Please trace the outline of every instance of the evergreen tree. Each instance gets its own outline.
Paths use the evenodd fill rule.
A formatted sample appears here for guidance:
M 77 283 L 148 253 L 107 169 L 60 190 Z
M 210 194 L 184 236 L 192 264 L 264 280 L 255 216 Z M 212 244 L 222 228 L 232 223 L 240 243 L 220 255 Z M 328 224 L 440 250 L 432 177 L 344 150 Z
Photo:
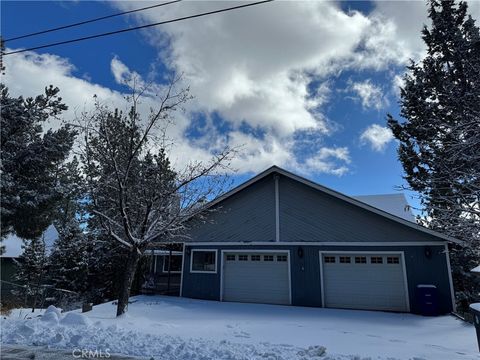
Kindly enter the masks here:
M 57 118 L 67 108 L 58 95 L 59 89 L 52 86 L 45 88 L 45 95 L 40 95 L 35 98 L 11 97 L 4 85 L 0 83 L 1 116 L 0 120 L 1 144 L 1 190 L 2 198 L 0 214 L 2 219 L 1 233 L 2 237 L 12 232 L 25 239 L 37 239 L 53 221 L 55 211 L 62 196 L 61 189 L 59 185 L 58 172 L 68 157 L 73 145 L 76 133 L 68 126 L 62 126 L 56 130 L 48 130 L 44 131 L 43 126 L 48 120 Z
M 42 285 L 44 285 L 49 264 L 45 246 L 45 239 L 41 236 L 30 240 L 26 240 L 26 244 L 22 245 L 23 253 L 18 259 L 18 269 L 15 276 L 17 281 L 24 286 L 27 298 L 31 298 L 32 312 L 38 304 L 43 290 Z
M 412 61 L 404 78 L 405 85 L 401 90 L 401 116 L 407 121 L 399 122 L 389 115 L 388 124 L 399 143 L 398 153 L 405 172 L 405 178 L 411 188 L 421 194 L 422 204 L 426 212 L 428 226 L 464 241 L 464 247 L 452 246 L 452 267 L 458 302 L 464 310 L 468 302 L 478 299 L 480 288 L 478 280 L 469 272 L 480 260 L 480 40 L 479 29 L 471 17 L 465 2 L 443 1 L 431 0 L 429 4 L 429 16 L 432 21 L 431 28 L 424 27 L 422 37 L 427 47 L 427 56 L 419 63 Z
M 57 226 L 59 236 L 55 244 L 54 249 L 50 256 L 49 281 L 58 289 L 63 289 L 73 291 L 81 294 L 86 291 L 88 284 L 88 258 L 86 237 L 81 229 L 78 221 L 74 217 L 70 221 Z

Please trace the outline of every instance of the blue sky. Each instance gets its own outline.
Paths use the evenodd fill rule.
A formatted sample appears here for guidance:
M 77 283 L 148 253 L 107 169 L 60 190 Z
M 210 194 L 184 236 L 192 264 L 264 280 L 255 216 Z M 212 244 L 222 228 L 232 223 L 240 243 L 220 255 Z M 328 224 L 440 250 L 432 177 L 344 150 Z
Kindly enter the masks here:
M 274 164 L 283 167 L 334 189 L 350 195 L 391 193 L 403 183 L 401 166 L 397 159 L 395 142 L 385 127 L 386 113 L 398 116 L 398 86 L 408 58 L 420 59 L 424 51 L 420 36 L 421 25 L 427 21 L 425 4 L 421 2 L 355 2 L 277 2 L 235 12 L 173 24 L 146 31 L 138 31 L 6 57 L 7 72 L 4 79 L 14 95 L 34 95 L 51 83 L 60 88 L 70 110 L 65 116 L 70 117 L 90 106 L 93 93 L 112 106 L 121 106 L 121 96 L 128 88 L 121 82 L 134 75 L 161 87 L 166 75 L 174 71 L 184 73 L 185 84 L 190 85 L 195 99 L 187 107 L 187 112 L 180 116 L 171 134 L 178 142 L 171 155 L 180 167 L 190 160 L 206 160 L 213 149 L 221 145 L 243 146 L 244 154 L 233 164 L 237 168 L 236 183 Z M 2 35 L 6 38 L 152 4 L 140 2 L 38 1 L 3 1 L 2 6 Z M 232 5 L 216 1 L 212 2 L 185 2 L 71 29 L 7 43 L 9 49 L 23 48 L 162 20 Z M 477 19 L 480 6 L 472 2 L 472 13 Z M 147 99 L 146 104 L 154 104 L 154 99 Z M 409 198 L 410 203 L 417 205 L 417 200 Z

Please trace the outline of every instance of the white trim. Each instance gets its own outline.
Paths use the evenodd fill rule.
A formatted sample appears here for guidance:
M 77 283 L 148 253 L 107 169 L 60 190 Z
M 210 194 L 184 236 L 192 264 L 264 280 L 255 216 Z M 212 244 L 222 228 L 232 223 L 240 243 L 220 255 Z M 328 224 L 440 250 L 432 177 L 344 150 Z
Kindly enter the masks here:
M 218 254 L 218 249 L 191 249 L 190 258 L 190 273 L 199 273 L 212 274 L 216 274 L 217 272 L 218 258 L 217 260 Z M 213 271 L 204 271 L 192 270 L 193 260 L 193 256 L 194 252 L 215 252 L 215 270 Z
M 292 305 L 292 296 L 291 273 L 291 266 L 290 259 L 291 257 L 290 250 L 281 250 L 283 249 L 275 250 L 262 250 L 252 249 L 248 250 L 242 249 L 238 250 L 234 249 L 221 249 L 221 261 L 220 284 L 220 292 L 219 297 L 220 301 L 223 301 L 223 281 L 224 265 L 224 261 L 225 253 L 286 253 L 287 255 L 288 276 L 289 292 L 289 305 Z
M 180 283 L 180 288 L 179 297 L 182 297 L 183 288 L 183 284 L 184 270 L 185 252 L 185 249 L 186 247 L 184 243 L 183 245 L 182 254 L 183 252 L 182 259 L 182 267 Z
M 323 266 L 323 260 L 322 251 L 319 251 L 319 255 L 320 273 L 320 277 L 321 295 L 321 305 L 324 309 L 325 307 L 325 290 L 324 285 Z
M 153 271 L 154 269 L 153 273 L 156 274 L 157 272 L 157 257 L 158 256 L 154 255 L 154 267 Z
M 408 280 L 406 272 L 405 256 L 404 251 L 336 251 L 332 250 L 324 251 L 320 250 L 319 253 L 320 275 L 321 289 L 321 297 L 322 307 L 326 307 L 325 304 L 325 295 L 323 267 L 323 258 L 322 254 L 388 254 L 386 255 L 394 254 L 399 255 L 402 259 L 401 263 L 403 268 L 404 287 L 406 299 L 407 312 L 411 312 L 410 305 L 408 285 Z
M 279 176 L 275 174 L 274 178 L 275 182 L 275 220 L 276 238 L 276 242 L 280 242 L 280 223 L 279 202 Z
M 157 255 L 159 256 L 163 256 L 164 258 L 163 260 L 162 273 L 168 274 L 170 272 L 167 270 L 165 270 L 166 258 L 166 257 L 170 255 L 164 254 L 166 255 Z M 180 271 L 170 271 L 171 274 L 176 274 L 181 273 L 181 269 Z M 173 254 L 173 251 L 172 253 L 172 257 L 175 256 L 182 256 L 182 253 L 177 254 Z M 182 261 L 183 263 L 183 260 Z
M 287 253 L 287 259 L 288 273 L 289 291 L 289 304 L 292 305 L 292 294 L 291 277 L 291 261 L 290 250 L 288 250 Z
M 406 271 L 406 267 L 405 256 L 404 252 L 402 250 L 401 254 L 403 270 L 404 283 L 406 296 L 407 306 L 408 312 L 412 311 L 411 310 L 410 305 L 409 292 L 408 283 L 408 279 Z
M 146 255 L 150 254 L 151 256 L 153 251 L 153 255 L 161 256 L 162 255 L 167 255 L 171 252 L 168 250 L 147 250 L 150 252 L 147 254 L 148 253 L 145 253 Z M 172 255 L 182 255 L 182 251 L 172 251 Z
M 301 242 L 293 242 L 283 241 L 279 242 L 269 241 L 263 242 L 197 242 L 185 243 L 189 246 L 200 246 L 204 245 L 211 246 L 255 246 L 259 245 L 284 246 L 350 246 L 427 246 L 425 245 L 434 246 L 444 246 L 445 242 L 444 241 L 432 242 L 425 241 L 425 242 L 354 242 L 307 242 L 309 241 Z
M 402 218 L 379 209 L 336 191 L 285 170 L 274 165 L 245 182 L 212 201 L 204 208 L 207 209 L 235 194 L 256 182 L 268 176 L 273 173 L 277 173 L 306 185 L 310 187 L 323 192 L 337 198 L 364 209 L 384 217 L 401 224 L 444 240 L 460 244 L 464 243 L 459 240 L 432 230 L 415 223 Z
M 448 245 L 449 244 L 445 244 L 445 253 L 447 265 L 448 276 L 450 288 L 452 305 L 452 308 L 455 313 L 456 310 L 456 305 L 454 288 L 453 283 L 451 267 L 450 260 Z

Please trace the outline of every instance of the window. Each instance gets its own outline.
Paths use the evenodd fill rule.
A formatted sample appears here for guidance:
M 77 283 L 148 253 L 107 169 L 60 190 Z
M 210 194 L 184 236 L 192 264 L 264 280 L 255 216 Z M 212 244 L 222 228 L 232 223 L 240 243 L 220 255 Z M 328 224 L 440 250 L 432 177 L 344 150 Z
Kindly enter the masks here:
M 339 260 L 341 264 L 342 263 L 351 263 L 351 258 L 347 256 L 340 256 Z
M 236 260 L 236 256 L 234 255 L 227 255 L 226 258 L 227 261 L 234 261 Z
M 335 263 L 335 257 L 333 256 L 325 256 L 324 259 L 325 263 Z
M 260 261 L 260 255 L 251 255 L 251 261 Z
M 191 265 L 190 272 L 209 272 L 216 273 L 216 250 L 192 250 L 191 257 Z
M 248 255 L 238 255 L 238 260 L 241 261 L 248 261 Z
M 264 261 L 273 261 L 274 259 L 273 255 L 264 255 L 263 258 Z
M 179 273 L 181 272 L 182 262 L 182 255 L 172 255 L 169 262 L 169 255 L 164 255 L 166 256 L 163 256 L 164 261 L 163 264 L 163 272 L 168 274 L 169 270 L 169 263 L 171 272 L 175 273 Z
M 286 262 L 287 260 L 287 255 L 277 255 L 277 261 L 280 262 Z
M 387 257 L 387 264 L 399 264 L 399 257 L 398 257 L 394 256 L 396 257 Z
M 383 258 L 381 257 L 372 256 L 371 259 L 371 264 L 382 264 L 383 262 Z
M 366 264 L 367 260 L 366 262 L 366 257 L 360 256 L 362 257 L 355 257 L 355 263 L 358 264 Z

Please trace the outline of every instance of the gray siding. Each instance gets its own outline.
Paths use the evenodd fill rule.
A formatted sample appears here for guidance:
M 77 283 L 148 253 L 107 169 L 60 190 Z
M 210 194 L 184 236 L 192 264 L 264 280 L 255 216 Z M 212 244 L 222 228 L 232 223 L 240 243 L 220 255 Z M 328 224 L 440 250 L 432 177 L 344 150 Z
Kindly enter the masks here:
M 439 241 L 439 239 L 406 226 L 322 192 L 281 175 L 279 182 L 280 196 L 279 202 L 280 212 L 280 240 L 286 242 L 290 241 L 335 242 L 381 242 L 390 241 L 394 242 L 429 241 Z
M 292 305 L 321 307 L 321 292 L 319 251 L 404 251 L 411 312 L 415 313 L 419 311 L 415 298 L 415 287 L 420 284 L 431 284 L 437 286 L 439 298 L 439 309 L 441 313 L 449 313 L 452 309 L 451 295 L 444 246 L 431 246 L 432 254 L 431 258 L 425 258 L 425 246 L 316 246 L 310 245 L 301 246 L 304 254 L 301 259 L 298 254 L 299 246 L 277 245 L 269 246 L 252 245 L 222 246 L 216 248 L 220 249 L 269 249 L 290 249 L 290 260 L 292 295 Z M 186 255 L 184 264 L 182 296 L 201 299 L 220 300 L 220 275 L 223 270 L 219 261 L 216 274 L 193 274 L 189 272 L 190 258 Z M 212 245 L 205 245 L 204 248 L 214 248 Z M 196 246 L 193 248 L 202 248 L 202 246 Z
M 388 242 L 443 241 L 436 237 L 417 230 L 355 205 L 349 203 L 304 184 L 281 175 L 279 179 L 279 206 L 280 242 Z M 214 212 L 210 213 L 204 221 L 192 221 L 189 225 L 190 242 L 263 242 L 275 240 L 275 183 L 272 175 L 262 179 L 219 203 Z
M 210 300 L 219 300 L 220 286 L 220 251 L 217 251 L 217 273 L 191 273 L 190 270 L 191 255 L 186 252 L 184 254 L 184 265 L 182 275 L 183 276 L 182 283 L 181 296 L 191 298 Z M 206 247 L 209 249 L 213 249 L 215 247 Z M 196 249 L 200 247 L 195 247 Z
M 224 241 L 274 241 L 275 237 L 275 190 L 273 177 L 268 177 L 257 182 L 246 188 L 242 191 L 218 204 L 215 212 L 210 213 L 205 221 L 197 221 L 190 224 L 190 241 L 209 241 L 213 242 Z

